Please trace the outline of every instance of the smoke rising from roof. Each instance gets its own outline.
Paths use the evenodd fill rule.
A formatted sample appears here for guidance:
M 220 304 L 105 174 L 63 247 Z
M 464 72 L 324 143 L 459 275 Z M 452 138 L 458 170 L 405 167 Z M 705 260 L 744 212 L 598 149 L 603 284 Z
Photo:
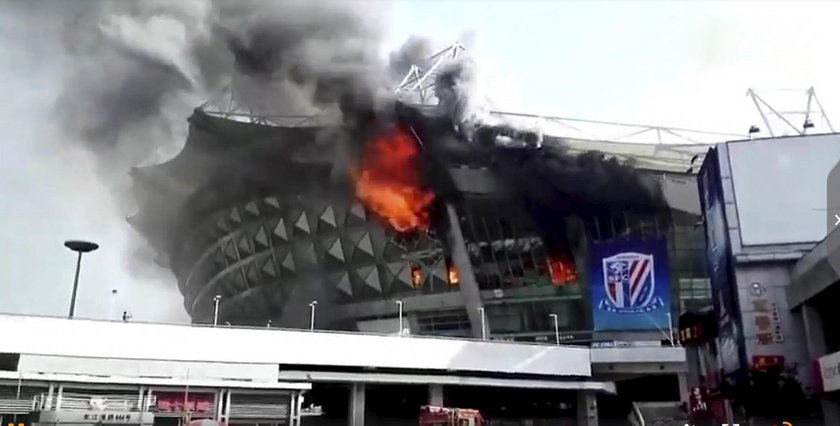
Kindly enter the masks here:
M 420 63 L 430 52 L 428 39 L 412 38 L 385 64 L 379 59 L 381 8 L 370 7 L 373 1 L 318 1 L 199 0 L 183 1 L 150 0 L 139 2 L 70 0 L 58 2 L 26 2 L 19 7 L 60 30 L 54 36 L 63 42 L 64 82 L 54 110 L 67 141 L 78 141 L 96 156 L 99 171 L 118 199 L 122 217 L 133 213 L 128 171 L 134 166 L 160 163 L 178 153 L 186 138 L 186 120 L 193 108 L 230 85 L 238 108 L 263 113 L 305 115 L 355 112 L 359 102 L 383 95 L 395 78 L 401 77 L 411 63 Z M 482 127 L 493 122 L 477 94 L 475 63 L 467 59 L 445 66 L 437 76 L 437 94 L 442 112 L 452 119 L 454 127 L 472 142 Z M 569 157 L 530 153 L 524 161 L 535 163 L 505 167 L 499 172 L 524 183 L 528 199 L 543 200 L 541 179 L 547 179 L 562 187 L 564 194 L 604 196 L 605 191 L 584 189 L 593 185 L 573 186 L 604 180 L 586 178 L 600 167 L 598 161 L 579 163 Z M 137 251 L 132 258 L 137 272 L 137 259 L 150 259 L 150 251 Z M 618 191 L 615 196 L 619 198 L 633 191 Z
M 57 108 L 65 128 L 80 137 L 103 160 L 106 167 L 114 167 L 124 172 L 130 167 L 160 160 L 175 153 L 183 142 L 184 121 L 192 108 L 229 86 L 234 90 L 236 102 L 241 109 L 278 114 L 310 115 L 330 111 L 348 93 L 371 91 L 376 82 L 384 81 L 376 74 L 382 70 L 378 60 L 379 36 L 379 10 L 352 2 L 244 1 L 194 1 L 181 2 L 159 1 L 125 2 L 118 1 L 74 2 L 66 6 L 67 19 L 63 27 L 70 59 L 69 70 Z
M 550 138 L 550 143 L 544 146 L 543 135 L 537 130 L 532 130 L 523 124 L 501 119 L 490 113 L 492 106 L 481 95 L 476 76 L 478 72 L 475 62 L 470 57 L 454 62 L 443 68 L 436 78 L 435 92 L 441 111 L 453 120 L 454 128 L 464 140 L 482 147 L 490 147 L 502 150 L 494 158 L 494 170 L 505 180 L 513 183 L 538 221 L 551 220 L 571 214 L 590 214 L 594 212 L 617 211 L 624 209 L 648 210 L 666 206 L 658 184 L 630 166 L 596 151 L 573 155 L 568 151 L 560 138 Z
M 429 39 L 417 36 L 412 36 L 396 51 L 391 53 L 389 63 L 393 79 L 401 79 L 404 75 L 410 71 L 412 65 L 423 67 L 427 66 L 426 61 L 433 54 L 432 45 Z
M 128 172 L 132 167 L 163 162 L 179 152 L 186 138 L 188 117 L 194 108 L 230 86 L 239 109 L 277 114 L 304 115 L 340 112 L 339 102 L 376 90 L 375 85 L 388 80 L 380 77 L 383 68 L 378 58 L 382 7 L 372 8 L 369 2 L 341 1 L 316 2 L 239 0 L 137 1 L 72 1 L 20 4 L 33 20 L 46 21 L 59 30 L 56 39 L 61 40 L 66 62 L 62 88 L 54 109 L 66 141 L 77 141 L 94 154 L 100 176 L 112 188 L 123 217 L 134 213 Z M 144 243 L 137 243 L 136 254 L 129 260 L 137 272 L 143 272 L 142 264 L 153 256 Z

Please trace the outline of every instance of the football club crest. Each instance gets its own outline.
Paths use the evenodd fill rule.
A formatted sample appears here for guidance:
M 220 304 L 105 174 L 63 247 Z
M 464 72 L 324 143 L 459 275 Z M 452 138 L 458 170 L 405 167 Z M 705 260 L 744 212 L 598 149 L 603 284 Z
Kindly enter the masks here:
M 654 255 L 631 252 L 624 252 L 602 259 L 602 267 L 604 291 L 605 297 L 599 302 L 599 308 L 613 313 L 634 313 L 649 312 L 665 305 L 661 298 L 656 296 L 656 288 Z
M 667 242 L 662 238 L 649 238 L 643 239 L 621 238 L 612 240 L 590 241 L 588 249 L 587 275 L 592 313 L 593 329 L 608 331 L 639 330 L 663 330 L 668 328 L 670 323 L 670 280 Z

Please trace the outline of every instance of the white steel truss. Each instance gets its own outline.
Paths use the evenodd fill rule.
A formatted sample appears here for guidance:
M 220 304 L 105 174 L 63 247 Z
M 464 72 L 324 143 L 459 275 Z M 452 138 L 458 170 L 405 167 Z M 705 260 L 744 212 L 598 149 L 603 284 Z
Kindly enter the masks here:
M 669 145 L 707 145 L 733 139 L 746 139 L 749 135 L 653 125 L 616 122 L 502 111 L 495 110 L 488 113 L 505 121 L 537 129 L 544 135 L 551 136 L 582 139 L 594 141 Z M 437 77 L 447 65 L 464 57 L 466 50 L 462 44 L 456 42 L 428 57 L 424 62 L 426 68 L 416 64 L 412 66 L 393 91 L 398 100 L 412 104 L 437 105 L 434 89 Z M 326 116 L 269 114 L 244 107 L 238 103 L 234 92 L 228 87 L 217 97 L 207 102 L 199 108 L 208 114 L 234 120 L 266 125 L 287 126 L 313 126 L 338 124 L 337 117 Z M 821 116 L 827 118 L 814 92 L 810 88 L 806 118 L 813 116 L 812 103 L 816 105 Z M 764 104 L 763 100 L 755 95 L 755 102 Z
M 762 130 L 766 130 L 771 137 L 786 135 L 804 135 L 808 133 L 834 133 L 834 130 L 823 107 L 816 94 L 814 87 L 804 89 L 781 89 L 761 90 L 766 96 L 760 96 L 757 90 L 749 88 L 746 95 L 751 99 L 757 110 L 766 129 L 761 129 L 754 126 L 750 129 L 750 134 L 757 133 Z M 796 109 L 792 110 L 780 109 L 778 102 L 775 107 L 765 99 L 767 94 L 791 94 L 801 99 L 803 94 L 805 98 L 805 109 Z

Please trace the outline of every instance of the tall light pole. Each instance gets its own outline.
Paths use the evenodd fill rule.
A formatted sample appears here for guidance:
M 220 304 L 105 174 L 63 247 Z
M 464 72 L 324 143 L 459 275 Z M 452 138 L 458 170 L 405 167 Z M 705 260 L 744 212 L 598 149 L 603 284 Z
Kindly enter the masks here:
M 316 310 L 317 300 L 313 300 L 313 301 L 309 303 L 310 311 L 310 331 L 314 331 L 315 325 L 315 314 Z
M 558 315 L 553 313 L 548 316 L 552 317 L 554 326 L 555 337 L 556 345 L 560 346 L 559 330 L 558 319 Z
M 403 323 L 403 300 L 399 300 L 395 302 L 398 306 L 399 328 L 399 335 L 403 335 L 404 326 Z
M 675 346 L 675 340 L 673 324 L 672 316 L 670 312 L 666 314 L 668 319 L 669 325 L 669 340 L 671 344 L 672 347 Z
M 219 313 L 219 308 L 221 297 L 219 294 L 215 295 L 213 299 L 214 303 L 214 318 L 213 323 L 214 327 L 218 325 Z
M 99 248 L 98 244 L 92 242 L 77 240 L 65 241 L 64 245 L 69 249 L 78 253 L 75 275 L 71 298 L 68 318 L 73 318 L 74 316 L 80 270 L 81 261 L 83 253 L 91 252 Z
M 481 324 L 481 336 L 482 340 L 486 340 L 486 326 L 485 309 L 484 307 L 481 307 L 477 308 L 480 314 Z
M 117 315 L 118 293 L 118 289 L 112 289 L 111 294 L 111 308 L 110 306 L 108 321 L 118 321 Z

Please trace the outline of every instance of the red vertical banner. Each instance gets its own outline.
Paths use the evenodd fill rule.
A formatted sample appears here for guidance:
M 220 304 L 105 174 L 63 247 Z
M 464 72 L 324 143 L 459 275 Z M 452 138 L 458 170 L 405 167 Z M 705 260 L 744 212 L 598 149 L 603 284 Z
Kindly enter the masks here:
M 183 412 L 206 413 L 210 411 L 213 399 L 213 394 L 195 393 L 191 393 L 186 396 L 182 393 L 165 392 L 163 393 L 156 393 L 156 409 L 161 412 Z

